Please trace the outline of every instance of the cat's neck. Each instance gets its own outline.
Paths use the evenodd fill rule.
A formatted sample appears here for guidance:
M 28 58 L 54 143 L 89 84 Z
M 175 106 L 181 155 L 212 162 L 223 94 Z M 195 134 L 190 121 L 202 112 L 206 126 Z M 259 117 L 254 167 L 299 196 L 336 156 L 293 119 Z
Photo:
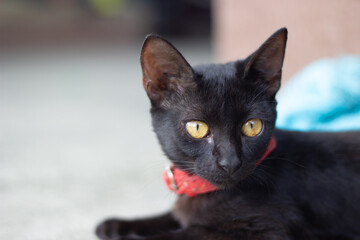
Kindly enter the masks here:
M 190 197 L 194 197 L 198 195 L 218 190 L 218 188 L 214 185 L 199 176 L 192 174 L 186 172 L 181 170 L 173 165 L 173 166 L 169 167 L 165 170 L 163 174 L 163 178 L 169 190 L 173 191 L 177 194 L 180 195 L 184 194 Z M 274 137 L 271 137 L 266 150 L 262 157 L 256 162 L 256 165 L 260 165 L 276 147 L 276 141 Z

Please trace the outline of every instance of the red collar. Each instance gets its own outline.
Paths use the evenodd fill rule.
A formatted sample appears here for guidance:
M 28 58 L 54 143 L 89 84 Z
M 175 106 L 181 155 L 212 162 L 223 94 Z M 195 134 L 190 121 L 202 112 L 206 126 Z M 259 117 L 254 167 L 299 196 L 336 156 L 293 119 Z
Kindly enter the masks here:
M 171 191 L 175 191 L 177 195 L 185 194 L 189 196 L 189 197 L 193 197 L 197 195 L 217 190 L 218 188 L 199 176 L 189 174 L 173 166 L 171 168 L 170 166 L 163 172 L 163 178 L 167 186 Z M 276 140 L 272 136 L 265 152 L 261 158 L 255 164 L 258 165 L 274 150 L 276 146 Z

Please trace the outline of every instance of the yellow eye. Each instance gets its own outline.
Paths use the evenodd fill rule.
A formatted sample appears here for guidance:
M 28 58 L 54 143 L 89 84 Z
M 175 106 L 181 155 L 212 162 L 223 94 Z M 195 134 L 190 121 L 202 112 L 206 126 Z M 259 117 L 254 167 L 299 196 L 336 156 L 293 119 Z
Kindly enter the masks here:
M 203 138 L 208 134 L 209 128 L 207 124 L 203 122 L 199 121 L 190 121 L 186 123 L 186 129 L 189 134 L 194 138 L 201 139 L 199 138 Z
M 249 137 L 254 137 L 258 135 L 261 131 L 263 127 L 262 125 L 262 121 L 259 119 L 250 119 L 242 126 L 241 130 L 243 134 Z

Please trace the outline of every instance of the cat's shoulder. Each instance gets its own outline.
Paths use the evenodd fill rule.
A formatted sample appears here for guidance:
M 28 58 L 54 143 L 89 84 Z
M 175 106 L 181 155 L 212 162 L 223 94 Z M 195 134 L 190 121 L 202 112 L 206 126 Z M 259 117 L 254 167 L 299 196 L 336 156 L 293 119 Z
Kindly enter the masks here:
M 344 162 L 346 165 L 356 167 L 360 170 L 360 131 L 329 132 L 309 132 L 277 130 L 274 131 L 274 136 L 277 142 L 277 148 L 279 152 L 283 152 L 292 153 L 293 157 L 304 157 L 303 155 L 310 161 L 317 159 L 322 162 Z
M 291 140 L 299 142 L 316 142 L 333 143 L 335 142 L 339 144 L 346 144 L 355 145 L 359 146 L 360 142 L 360 130 L 349 131 L 337 132 L 319 132 L 313 131 L 309 132 L 297 131 L 290 131 L 277 129 L 274 131 L 274 135 L 278 141 L 287 141 Z

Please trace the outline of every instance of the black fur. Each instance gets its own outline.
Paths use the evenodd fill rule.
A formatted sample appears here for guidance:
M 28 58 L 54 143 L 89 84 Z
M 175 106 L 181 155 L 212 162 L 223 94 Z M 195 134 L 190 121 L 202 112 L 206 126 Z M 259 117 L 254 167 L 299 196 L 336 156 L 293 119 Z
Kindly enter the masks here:
M 190 198 L 181 195 L 170 213 L 154 218 L 130 221 L 117 219 L 108 220 L 98 226 L 96 233 L 102 239 L 230 239 L 360 239 L 360 132 L 326 133 L 310 133 L 282 131 L 274 129 L 276 117 L 276 107 L 275 94 L 280 86 L 281 70 L 285 49 L 287 30 L 282 28 L 272 36 L 254 53 L 246 59 L 225 64 L 199 66 L 192 69 L 183 57 L 170 43 L 157 36 L 149 36 L 144 44 L 141 60 L 144 75 L 143 84 L 152 103 L 151 111 L 154 128 L 164 152 L 177 167 L 200 176 L 219 187 L 217 191 Z M 204 139 L 193 139 L 185 131 L 184 124 L 190 120 L 202 120 L 210 126 L 210 134 Z M 244 136 L 241 132 L 241 127 L 248 119 L 257 118 L 262 120 L 264 126 L 260 135 L 252 138 Z M 256 167 L 255 162 L 263 155 L 271 135 L 277 140 L 277 147 L 262 164 Z M 220 161 L 237 168 L 230 174 L 218 165 Z

